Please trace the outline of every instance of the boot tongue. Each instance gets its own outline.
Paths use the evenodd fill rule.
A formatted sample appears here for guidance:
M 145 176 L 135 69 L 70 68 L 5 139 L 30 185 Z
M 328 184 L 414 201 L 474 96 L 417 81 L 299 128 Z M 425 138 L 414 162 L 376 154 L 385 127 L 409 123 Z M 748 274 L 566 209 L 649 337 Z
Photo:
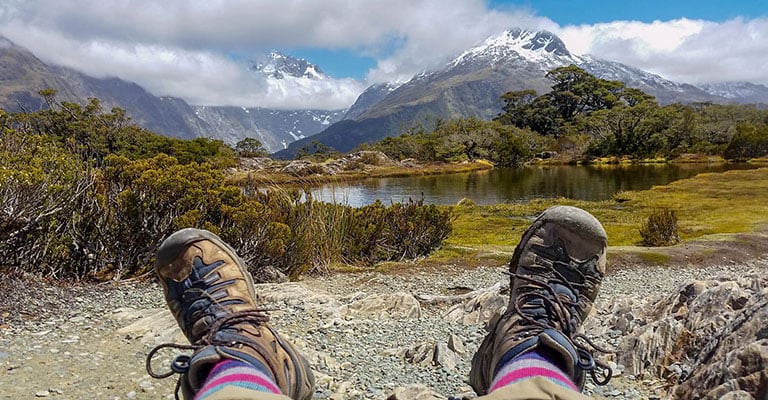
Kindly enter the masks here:
M 545 329 L 539 336 L 539 345 L 545 347 L 549 350 L 557 357 L 561 368 L 569 375 L 579 387 L 583 387 L 584 375 L 579 367 L 580 360 L 579 353 L 576 348 L 572 345 L 571 341 L 558 331 L 553 329 Z M 590 357 L 590 361 L 594 362 Z
M 564 285 L 554 282 L 549 282 L 549 289 L 542 285 L 535 284 L 531 284 L 532 290 L 524 294 L 519 295 L 517 300 L 520 307 L 520 312 L 530 319 L 537 322 L 544 330 L 547 326 L 564 332 L 565 334 L 570 335 L 576 332 L 578 324 L 572 317 L 574 312 L 568 307 L 575 303 L 577 299 L 571 289 Z

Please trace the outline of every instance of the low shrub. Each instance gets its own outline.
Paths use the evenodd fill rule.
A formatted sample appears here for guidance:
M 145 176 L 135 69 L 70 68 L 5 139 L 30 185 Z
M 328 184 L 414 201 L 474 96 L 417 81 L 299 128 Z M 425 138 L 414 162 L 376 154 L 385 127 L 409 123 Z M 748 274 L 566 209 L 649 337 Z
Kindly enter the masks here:
M 452 230 L 452 212 L 447 209 L 441 209 L 434 205 L 424 205 L 422 200 L 416 201 L 410 200 L 406 203 L 395 203 L 386 208 L 378 199 L 375 203 L 354 210 L 350 215 L 350 219 L 342 248 L 342 258 L 346 263 L 369 265 L 382 261 L 392 261 L 415 258 L 426 255 L 439 246 Z
M 665 209 L 660 209 L 653 212 L 643 224 L 640 229 L 640 234 L 642 238 L 642 245 L 648 247 L 670 246 L 679 243 L 681 240 L 678 231 L 678 219 L 676 214 L 673 210 Z

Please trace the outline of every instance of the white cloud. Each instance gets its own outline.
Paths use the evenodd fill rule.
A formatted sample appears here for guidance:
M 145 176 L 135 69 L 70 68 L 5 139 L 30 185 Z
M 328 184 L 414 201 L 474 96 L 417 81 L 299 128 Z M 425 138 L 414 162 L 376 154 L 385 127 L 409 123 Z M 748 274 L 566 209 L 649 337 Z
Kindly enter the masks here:
M 573 52 L 579 54 L 591 54 L 606 59 L 617 61 L 656 73 L 675 81 L 691 83 L 706 83 L 732 81 L 745 81 L 768 84 L 768 18 L 748 20 L 738 18 L 720 23 L 698 20 L 680 19 L 671 21 L 646 23 L 631 21 L 620 21 L 590 25 L 564 27 L 557 32 Z
M 298 84 L 295 93 L 267 87 L 232 61 L 231 54 L 257 55 L 272 49 L 308 48 L 349 49 L 377 59 L 379 65 L 368 73 L 369 83 L 407 77 L 444 62 L 489 35 L 513 26 L 539 25 L 548 20 L 517 14 L 488 11 L 486 0 L 391 0 L 386 2 L 358 0 L 290 0 L 278 1 L 228 0 L 205 2 L 191 2 L 184 0 L 151 1 L 47 0 L 17 1 L 0 4 L 0 33 L 47 61 L 67 66 L 98 76 L 114 75 L 140 84 L 155 94 L 180 96 L 192 103 L 239 102 L 247 106 L 311 107 L 336 108 L 349 106 L 364 87 L 364 83 L 346 79 L 324 82 L 317 89 Z
M 251 107 L 283 108 L 340 109 L 348 107 L 365 87 L 364 83 L 351 79 L 329 79 L 311 84 L 307 79 L 283 80 L 283 86 L 271 85 L 260 75 L 249 70 L 245 62 L 237 62 L 217 52 L 184 48 L 152 43 L 128 43 L 119 41 L 91 39 L 82 41 L 63 36 L 60 32 L 10 25 L 5 28 L 4 34 L 46 61 L 75 69 L 94 77 L 117 77 L 137 83 L 156 95 L 170 95 L 183 98 L 192 105 L 231 105 Z M 24 39 L 18 42 L 16 38 L 23 35 Z

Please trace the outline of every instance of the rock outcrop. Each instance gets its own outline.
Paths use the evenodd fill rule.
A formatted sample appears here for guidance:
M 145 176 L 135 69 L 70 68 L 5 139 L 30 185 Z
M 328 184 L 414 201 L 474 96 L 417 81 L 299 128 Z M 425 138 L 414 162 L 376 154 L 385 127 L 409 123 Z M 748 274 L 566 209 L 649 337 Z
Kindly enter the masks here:
M 707 281 L 690 281 L 674 293 L 649 304 L 634 317 L 625 309 L 618 308 L 613 315 L 617 328 L 630 329 L 618 350 L 618 363 L 627 366 L 628 372 L 638 377 L 653 377 L 663 379 L 673 385 L 670 391 L 674 398 L 703 399 L 737 398 L 756 399 L 768 399 L 768 277 L 753 276 Z
M 408 293 L 399 292 L 390 294 L 374 294 L 355 301 L 348 305 L 341 307 L 340 312 L 343 316 L 353 316 L 371 319 L 396 318 L 405 318 L 403 319 L 418 318 L 422 315 L 420 305 L 414 296 Z

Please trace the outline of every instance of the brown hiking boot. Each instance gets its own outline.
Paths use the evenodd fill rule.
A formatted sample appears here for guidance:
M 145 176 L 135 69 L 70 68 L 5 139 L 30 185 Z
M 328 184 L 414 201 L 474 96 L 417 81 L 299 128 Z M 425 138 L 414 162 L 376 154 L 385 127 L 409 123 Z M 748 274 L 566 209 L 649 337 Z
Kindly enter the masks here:
M 611 378 L 609 369 L 604 381 L 598 379 L 594 371 L 596 364 L 589 351 L 574 340 L 580 336 L 577 331 L 590 310 L 605 272 L 607 236 L 600 222 L 587 212 L 575 207 L 557 206 L 545 210 L 524 233 L 509 265 L 510 279 L 510 299 L 506 311 L 490 325 L 490 331 L 473 357 L 470 374 L 470 384 L 480 396 L 487 393 L 498 368 L 517 356 L 534 349 L 544 354 L 572 378 L 576 385 L 583 389 L 586 370 L 590 372 L 597 383 L 604 384 Z
M 181 374 L 180 385 L 185 398 L 192 399 L 202 386 L 211 368 L 218 362 L 226 359 L 239 360 L 255 366 L 261 364 L 267 368 L 284 394 L 296 400 L 310 399 L 314 392 L 314 377 L 305 358 L 298 351 L 267 324 L 269 318 L 255 303 L 256 296 L 251 276 L 233 249 L 211 232 L 191 228 L 178 231 L 164 241 L 157 254 L 155 270 L 164 289 L 167 305 L 195 350 L 192 356 L 179 356 L 173 361 L 172 370 Z M 158 346 L 148 355 L 147 366 L 148 372 L 155 377 L 166 377 L 172 374 L 158 375 L 151 370 L 150 361 L 157 350 L 166 347 L 188 348 L 183 346 L 169 344 Z

